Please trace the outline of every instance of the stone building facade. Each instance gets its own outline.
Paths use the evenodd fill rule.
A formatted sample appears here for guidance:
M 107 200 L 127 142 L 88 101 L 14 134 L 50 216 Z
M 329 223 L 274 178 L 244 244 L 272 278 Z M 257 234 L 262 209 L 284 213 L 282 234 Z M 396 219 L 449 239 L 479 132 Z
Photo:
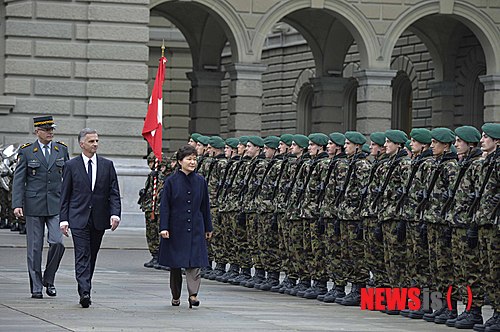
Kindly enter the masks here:
M 35 1 L 5 0 L 0 3 L 0 143 L 22 143 L 31 139 L 32 117 L 39 114 L 53 114 L 58 124 L 57 137 L 67 143 L 73 153 L 79 151 L 75 135 L 82 127 L 95 127 L 101 136 L 100 152 L 114 159 L 120 176 L 126 217 L 136 223 L 140 216 L 135 204 L 137 192 L 147 171 L 142 157 L 147 153 L 147 145 L 140 135 L 163 39 L 166 43 L 168 60 L 164 90 L 164 150 L 169 153 L 185 142 L 188 133 L 194 131 L 226 137 L 248 134 L 270 135 L 286 132 L 337 131 L 355 129 L 367 134 L 373 131 L 398 128 L 474 125 L 478 126 L 487 121 L 500 121 L 500 2 L 489 0 L 158 0 Z

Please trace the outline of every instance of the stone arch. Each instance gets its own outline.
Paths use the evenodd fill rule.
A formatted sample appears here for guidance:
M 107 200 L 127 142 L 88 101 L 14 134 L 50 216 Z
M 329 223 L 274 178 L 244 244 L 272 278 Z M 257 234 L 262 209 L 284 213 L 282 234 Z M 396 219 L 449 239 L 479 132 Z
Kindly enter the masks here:
M 245 59 L 246 54 L 251 54 L 250 41 L 244 24 L 241 18 L 226 1 L 197 0 L 188 3 L 184 2 L 180 3 L 176 1 L 168 0 L 151 0 L 149 7 L 151 11 L 158 10 L 160 6 L 164 5 L 171 6 L 193 6 L 209 14 L 220 27 L 229 41 L 231 49 L 233 63 L 237 63 Z M 208 45 L 200 45 L 190 29 L 190 25 L 185 22 L 180 18 L 169 12 L 162 10 L 161 13 L 179 28 L 185 37 L 192 50 L 197 50 L 203 46 L 206 51 Z M 195 57 L 200 55 L 193 53 L 193 66 L 200 62 Z M 204 37 L 209 33 L 214 31 L 205 30 Z M 201 40 L 205 40 L 202 36 Z
M 311 6 L 311 0 L 297 0 L 278 3 L 267 12 L 257 24 L 255 34 L 251 44 L 254 51 L 255 61 L 258 61 L 264 44 L 266 35 L 271 29 L 273 25 L 289 14 L 304 9 L 314 8 L 317 9 L 325 9 L 341 21 L 357 42 L 359 49 L 362 67 L 368 67 L 375 66 L 379 47 L 376 36 L 373 28 L 359 10 L 350 4 L 339 1 L 331 0 L 326 0 L 321 6 Z
M 391 128 L 400 129 L 409 132 L 412 126 L 413 101 L 417 98 L 418 86 L 418 77 L 416 73 L 415 68 L 411 60 L 407 56 L 404 55 L 394 58 L 391 64 L 391 69 L 398 71 L 392 82 L 393 95 L 392 102 L 392 119 Z
M 456 89 L 455 110 L 458 116 L 457 126 L 462 125 L 472 125 L 478 128 L 484 123 L 484 87 L 479 78 L 480 75 L 484 75 L 486 70 L 484 60 L 484 55 L 482 51 L 479 47 L 475 47 L 468 50 L 467 54 L 458 61 L 455 73 L 455 79 L 457 83 Z
M 420 19 L 435 14 L 448 14 L 461 22 L 471 30 L 479 40 L 485 52 L 487 68 L 487 74 L 493 74 L 499 71 L 500 67 L 500 45 L 498 41 L 499 30 L 488 16 L 470 4 L 460 1 L 455 1 L 452 10 L 441 8 L 441 1 L 436 0 L 432 1 L 426 1 L 413 6 L 394 21 L 387 31 L 385 41 L 382 45 L 380 55 L 383 62 L 390 62 L 392 52 L 399 36 L 414 23 Z
M 301 72 L 296 81 L 293 92 L 292 97 L 291 110 L 296 112 L 296 126 L 297 132 L 304 131 L 304 134 L 308 134 L 308 130 L 310 129 L 311 125 L 311 107 L 308 108 L 308 105 L 311 106 L 314 93 L 313 86 L 309 79 L 315 78 L 315 70 L 311 69 L 306 69 Z

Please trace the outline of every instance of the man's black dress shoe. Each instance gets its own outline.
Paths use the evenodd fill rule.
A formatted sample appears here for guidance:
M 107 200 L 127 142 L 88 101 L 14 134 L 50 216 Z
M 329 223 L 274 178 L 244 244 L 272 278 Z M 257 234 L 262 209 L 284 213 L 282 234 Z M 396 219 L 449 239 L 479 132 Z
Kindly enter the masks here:
M 31 297 L 34 298 L 38 299 L 42 299 L 43 298 L 43 294 L 40 292 L 34 292 L 36 293 L 32 293 Z
M 80 302 L 79 300 L 80 305 L 84 308 L 88 308 L 91 303 L 90 296 L 89 294 L 85 293 L 80 298 Z
M 51 284 L 47 284 L 46 289 L 46 294 L 49 296 L 53 297 L 57 295 L 57 292 L 55 286 Z

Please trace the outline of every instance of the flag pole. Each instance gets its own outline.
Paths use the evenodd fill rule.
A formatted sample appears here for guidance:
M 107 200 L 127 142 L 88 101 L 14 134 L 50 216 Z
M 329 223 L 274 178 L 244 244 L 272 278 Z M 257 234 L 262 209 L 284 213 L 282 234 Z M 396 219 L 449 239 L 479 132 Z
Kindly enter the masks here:
M 158 176 L 153 177 L 153 186 L 152 213 L 151 218 L 155 220 L 155 211 L 157 196 L 157 180 Z M 164 58 L 164 54 L 165 48 L 164 39 L 162 39 L 161 52 L 161 58 Z M 154 168 L 157 174 L 159 165 L 158 158 L 155 157 L 155 164 Z

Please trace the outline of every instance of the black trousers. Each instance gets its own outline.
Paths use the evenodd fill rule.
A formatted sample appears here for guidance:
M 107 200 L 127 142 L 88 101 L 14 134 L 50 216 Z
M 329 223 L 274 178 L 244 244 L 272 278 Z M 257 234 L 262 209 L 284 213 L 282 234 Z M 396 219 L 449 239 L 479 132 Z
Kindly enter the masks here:
M 98 252 L 100 248 L 103 236 L 105 231 L 103 230 L 96 230 L 93 225 L 91 219 L 84 229 L 71 229 L 72 237 L 74 246 L 75 260 L 75 274 L 78 285 L 78 292 L 80 296 L 86 293 L 90 294 L 91 288 L 91 283 L 95 267 Z

